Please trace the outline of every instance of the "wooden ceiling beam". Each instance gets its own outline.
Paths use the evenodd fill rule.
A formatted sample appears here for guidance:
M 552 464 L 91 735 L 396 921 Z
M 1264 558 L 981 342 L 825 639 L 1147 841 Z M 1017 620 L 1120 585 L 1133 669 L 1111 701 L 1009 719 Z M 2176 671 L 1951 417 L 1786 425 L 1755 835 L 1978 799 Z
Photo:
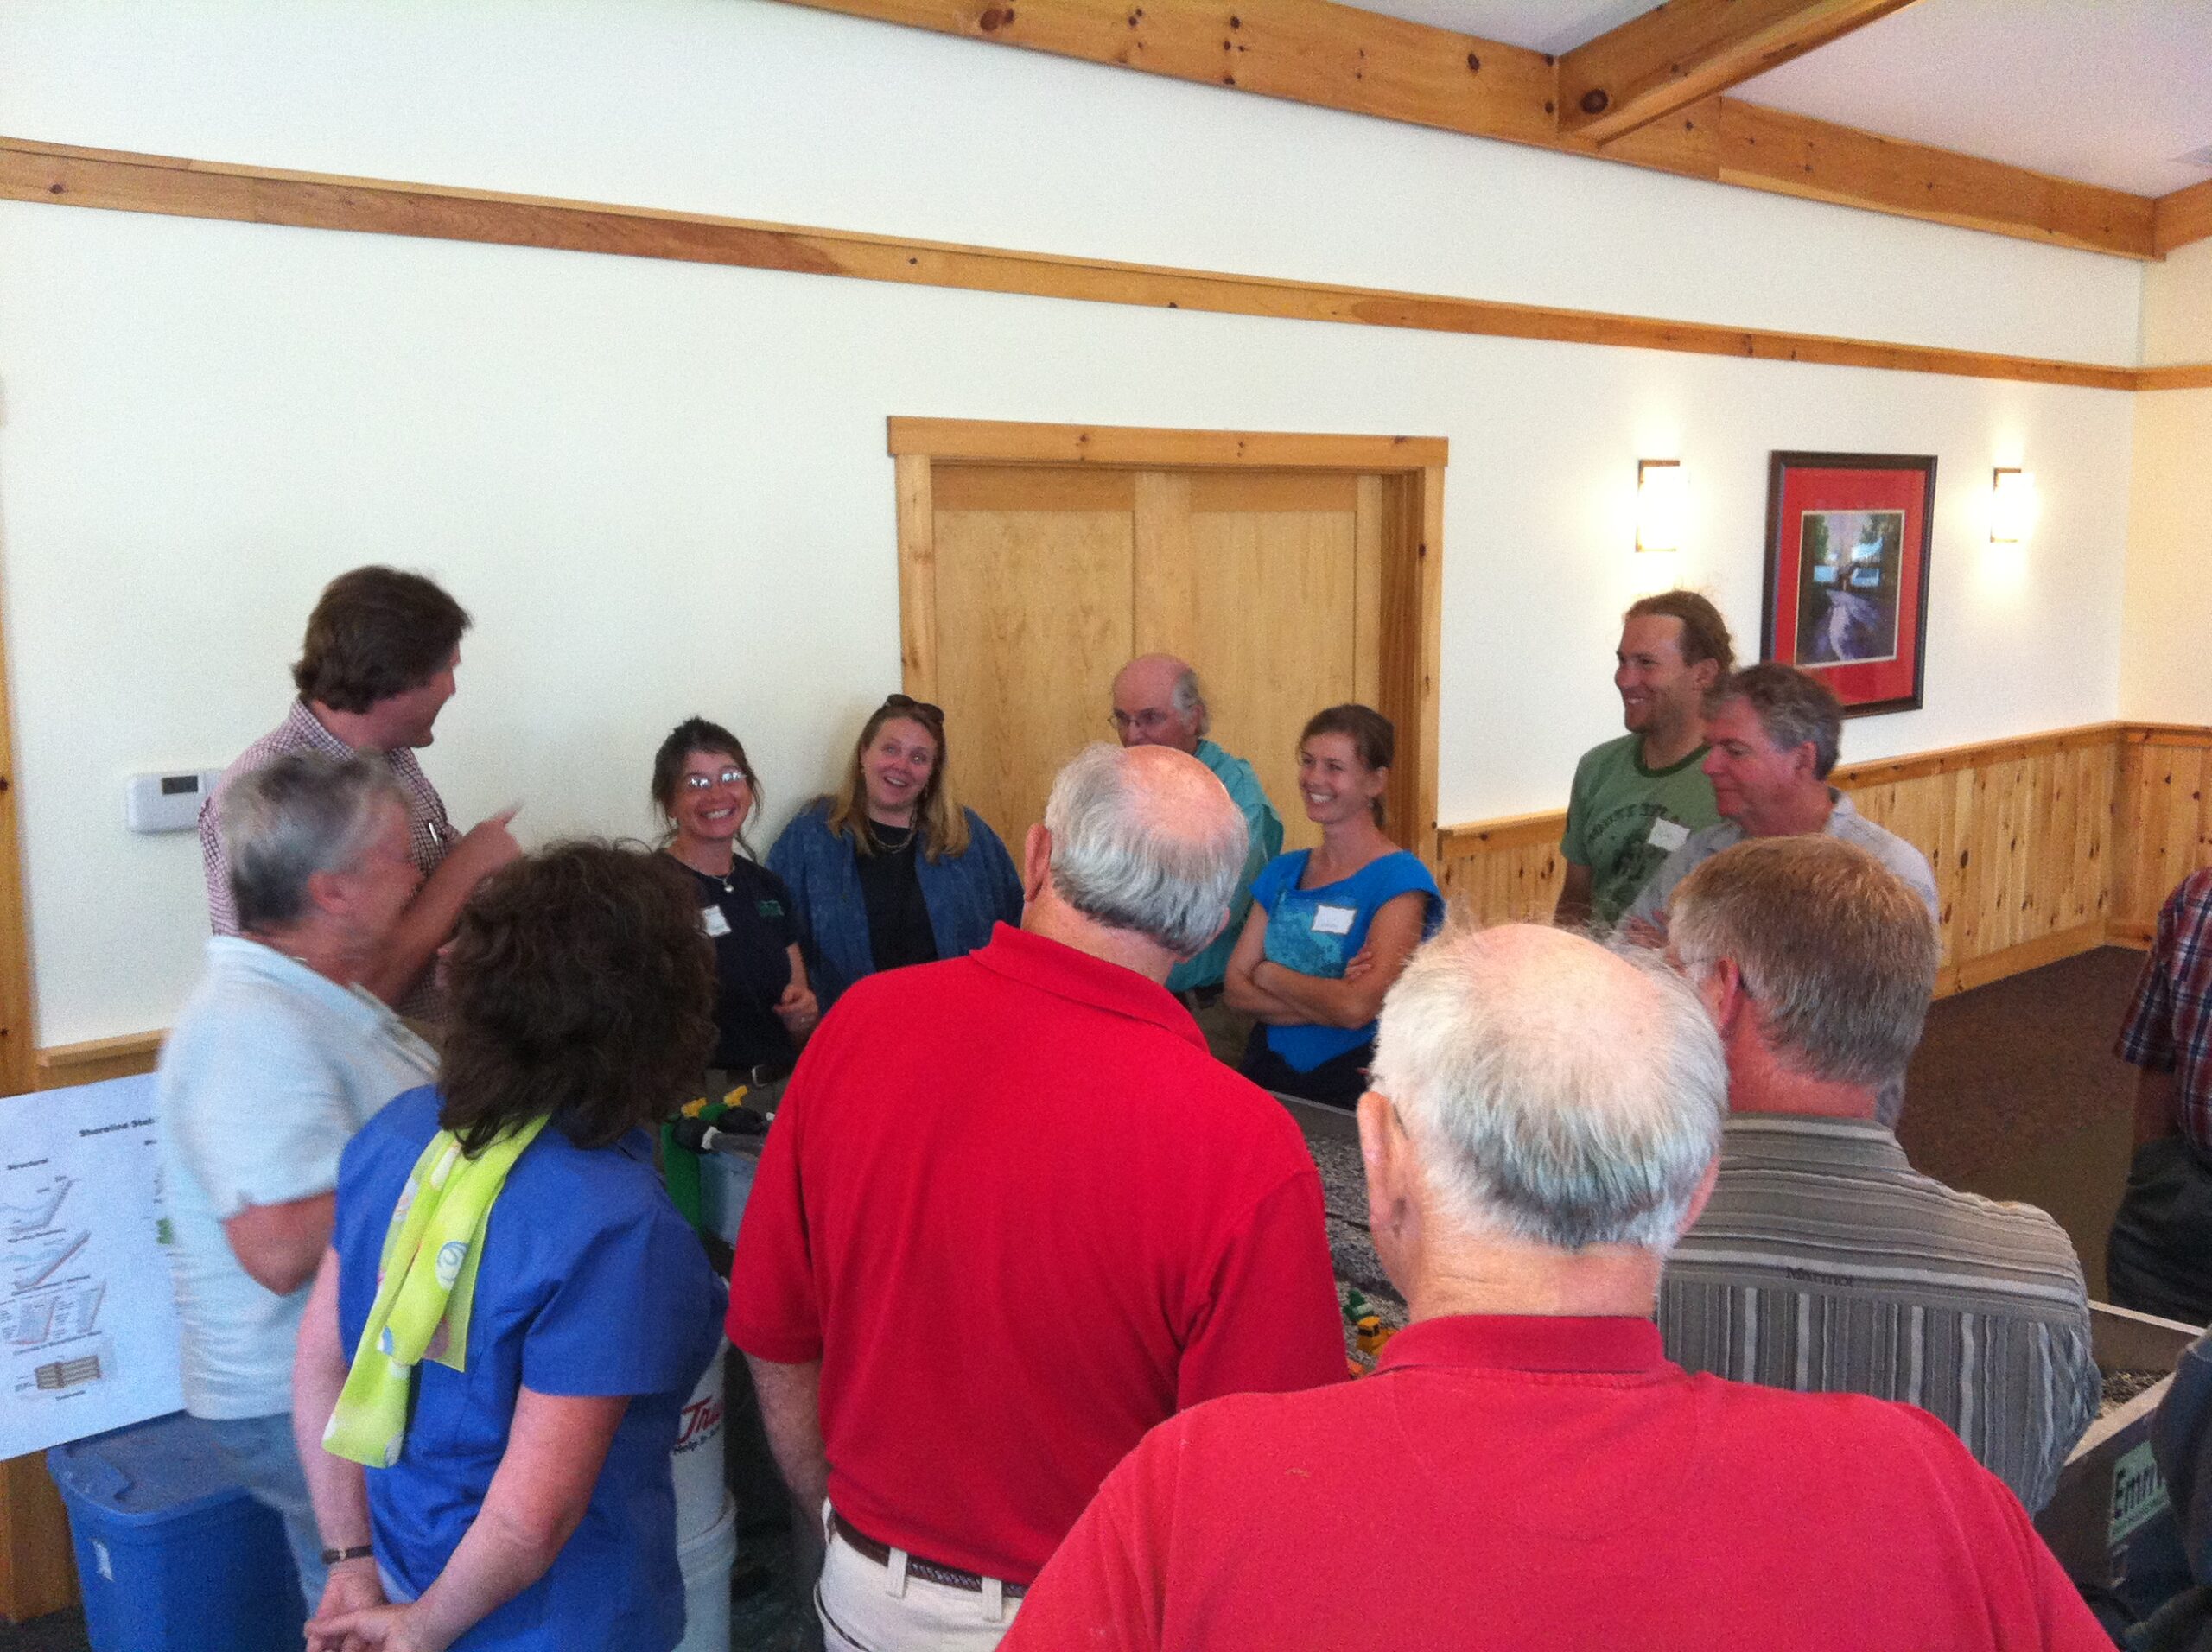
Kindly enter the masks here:
M 1319 0 L 790 0 L 786 3 L 1476 136 L 1634 164 L 1745 187 L 1782 193 L 2118 256 L 2149 260 L 2153 254 L 2152 200 L 1713 97 L 1605 143 L 1558 130 L 1558 65 L 1547 54 Z
M 2154 218 L 2154 251 L 2160 259 L 2177 247 L 2212 236 L 2212 180 L 2156 198 Z
M 1549 144 L 1554 137 L 1554 61 L 1548 54 L 1321 0 L 791 0 L 822 10 L 1436 128 L 1531 144 Z
M 2153 199 L 2079 182 L 1723 97 L 1711 98 L 1616 140 L 1601 151 L 1605 157 L 1689 176 L 2084 250 L 2148 259 L 2155 256 Z
M 1557 123 L 1560 135 L 1604 143 L 1765 72 L 1912 3 L 1912 0 L 1666 0 L 1663 3 L 1565 54 L 1558 59 Z

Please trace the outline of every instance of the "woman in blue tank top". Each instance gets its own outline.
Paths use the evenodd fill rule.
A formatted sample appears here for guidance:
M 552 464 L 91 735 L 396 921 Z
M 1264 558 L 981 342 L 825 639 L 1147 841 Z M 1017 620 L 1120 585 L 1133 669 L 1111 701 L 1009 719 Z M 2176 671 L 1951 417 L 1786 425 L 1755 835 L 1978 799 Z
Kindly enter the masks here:
M 1363 1091 L 1381 1001 L 1418 944 L 1441 924 L 1443 900 L 1426 866 L 1385 836 L 1383 797 L 1394 755 L 1395 732 L 1389 721 L 1364 705 L 1347 704 L 1327 708 L 1306 724 L 1299 747 L 1300 788 L 1307 816 L 1323 829 L 1319 848 L 1294 851 L 1273 860 L 1253 883 L 1253 905 L 1228 968 L 1224 992 L 1230 1006 L 1257 1021 L 1240 1070 L 1268 1089 L 1349 1109 Z

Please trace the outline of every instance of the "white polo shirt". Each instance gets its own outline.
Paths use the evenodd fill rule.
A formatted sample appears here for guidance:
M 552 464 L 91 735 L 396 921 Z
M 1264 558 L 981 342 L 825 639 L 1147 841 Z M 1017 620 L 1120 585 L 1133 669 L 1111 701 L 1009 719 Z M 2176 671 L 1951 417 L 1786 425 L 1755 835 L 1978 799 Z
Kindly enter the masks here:
M 308 1287 L 279 1297 L 255 1282 L 238 1261 L 220 1224 L 249 1207 L 287 1204 L 334 1190 L 340 1153 L 362 1124 L 396 1095 L 435 1078 L 435 1054 L 373 995 L 338 983 L 257 941 L 226 935 L 208 940 L 206 971 L 165 1045 L 156 1078 L 156 1117 L 160 1130 L 162 1232 L 180 1315 L 185 1408 L 196 1416 L 225 1420 L 279 1414 L 291 1410 L 290 1380 L 297 1331 Z

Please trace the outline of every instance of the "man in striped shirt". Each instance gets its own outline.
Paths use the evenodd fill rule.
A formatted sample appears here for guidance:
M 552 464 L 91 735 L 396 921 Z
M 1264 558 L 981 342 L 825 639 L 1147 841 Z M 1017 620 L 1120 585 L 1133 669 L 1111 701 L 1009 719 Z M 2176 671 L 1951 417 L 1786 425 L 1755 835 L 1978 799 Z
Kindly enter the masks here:
M 1669 1261 L 1658 1313 L 1669 1356 L 1690 1369 L 1802 1391 L 1852 1391 L 1918 1405 L 1940 1419 L 2034 1511 L 2050 1497 L 2067 1453 L 2095 1415 L 2100 1396 L 2083 1274 L 2067 1235 L 2044 1211 L 1960 1193 L 1911 1170 L 1892 1132 L 1877 1121 L 1878 1096 L 1900 1077 L 1921 1032 L 1937 965 L 1937 940 L 1921 899 L 1864 850 L 1826 836 L 1752 840 L 1700 865 L 1673 894 L 1669 950 L 1698 987 L 1720 1031 L 1730 1071 L 1730 1109 L 1715 1193 Z

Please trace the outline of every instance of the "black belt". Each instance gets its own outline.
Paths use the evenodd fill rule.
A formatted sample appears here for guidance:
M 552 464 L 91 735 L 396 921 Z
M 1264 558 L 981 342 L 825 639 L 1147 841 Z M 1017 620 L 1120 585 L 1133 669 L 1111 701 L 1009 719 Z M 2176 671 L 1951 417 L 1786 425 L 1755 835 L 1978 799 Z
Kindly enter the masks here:
M 977 1574 L 908 1554 L 906 1574 L 947 1586 L 980 1593 L 986 1580 Z M 835 1530 L 855 1553 L 879 1565 L 889 1566 L 893 1548 L 856 1530 L 845 1517 L 833 1509 L 831 1518 Z M 1018 1598 L 1026 1593 L 1027 1585 L 1001 1582 L 1002 1593 L 1006 1598 Z

